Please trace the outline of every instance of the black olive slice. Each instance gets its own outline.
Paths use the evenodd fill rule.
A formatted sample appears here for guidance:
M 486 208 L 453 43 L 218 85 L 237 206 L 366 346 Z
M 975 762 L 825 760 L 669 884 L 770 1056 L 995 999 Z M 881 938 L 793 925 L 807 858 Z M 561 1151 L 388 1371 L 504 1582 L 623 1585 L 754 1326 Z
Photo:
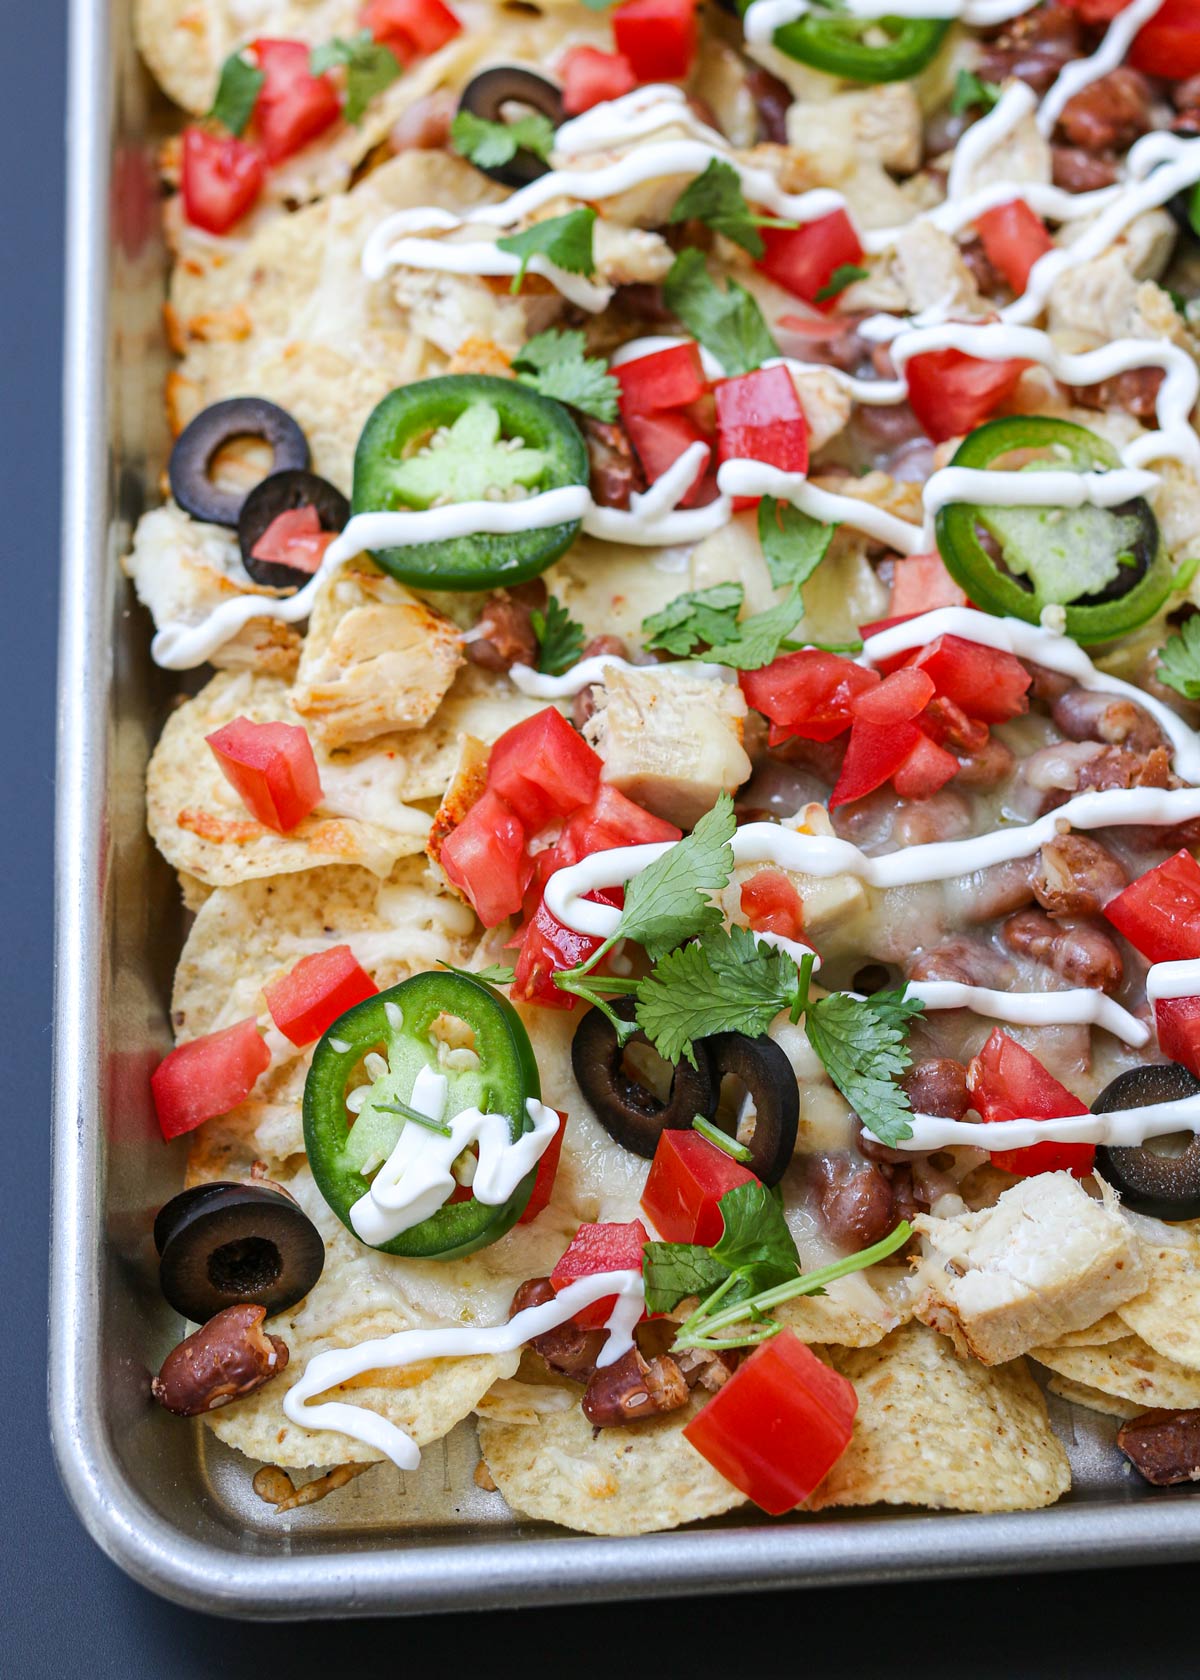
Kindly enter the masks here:
M 709 1118 L 715 1107 L 716 1091 L 703 1045 L 696 1045 L 697 1068 L 682 1060 L 674 1071 L 666 1104 L 626 1071 L 625 1058 L 630 1046 L 649 1046 L 644 1034 L 638 1032 L 622 1047 L 609 1020 L 601 1010 L 593 1008 L 581 1020 L 572 1041 L 572 1064 L 576 1080 L 601 1124 L 619 1144 L 642 1157 L 653 1157 L 662 1130 L 690 1128 L 697 1113 Z M 635 1001 L 627 999 L 613 1005 L 614 1013 L 626 1020 L 633 1019 Z
M 305 435 L 293 417 L 280 407 L 262 398 L 240 397 L 218 402 L 201 411 L 185 428 L 173 447 L 168 470 L 171 492 L 180 507 L 198 520 L 236 528 L 246 496 L 240 492 L 219 489 L 210 478 L 210 466 L 219 448 L 236 437 L 256 437 L 270 445 L 273 451 L 272 472 L 309 467 L 310 452 Z
M 1098 1147 L 1095 1171 L 1119 1192 L 1124 1204 L 1135 1211 L 1171 1222 L 1200 1218 L 1200 1134 L 1196 1134 L 1181 1153 L 1171 1156 L 1154 1148 L 1152 1139 L 1139 1147 Z M 1097 1114 L 1173 1101 L 1200 1094 L 1200 1081 L 1179 1064 L 1165 1063 L 1131 1069 L 1114 1078 L 1091 1106 Z
M 490 68 L 475 76 L 463 90 L 458 108 L 487 121 L 503 122 L 505 105 L 518 103 L 545 115 L 556 129 L 564 119 L 561 89 L 558 85 L 535 73 L 517 66 L 503 65 Z M 549 165 L 531 151 L 522 148 L 505 164 L 487 167 L 477 164 L 483 173 L 502 185 L 519 188 L 549 172 Z
M 325 1246 L 314 1224 L 290 1196 L 258 1183 L 222 1182 L 186 1190 L 161 1209 L 155 1221 L 154 1236 L 160 1255 L 160 1285 L 168 1303 L 188 1319 L 202 1323 L 233 1304 L 262 1305 L 270 1316 L 295 1304 L 310 1291 L 324 1270 Z
M 303 470 L 289 470 L 271 473 L 247 495 L 237 522 L 239 543 L 245 569 L 258 584 L 278 588 L 299 588 L 311 580 L 311 573 L 279 563 L 254 558 L 253 549 L 276 517 L 285 512 L 311 507 L 316 510 L 322 530 L 337 533 L 344 528 L 350 518 L 350 506 L 346 497 L 333 485 L 319 476 Z
M 777 1043 L 766 1037 L 753 1038 L 735 1031 L 705 1037 L 701 1045 L 708 1053 L 718 1100 L 723 1077 L 732 1076 L 741 1082 L 753 1102 L 756 1115 L 753 1134 L 747 1144 L 751 1154 L 749 1169 L 769 1187 L 779 1183 L 795 1151 L 799 1117 L 798 1081 L 789 1059 Z

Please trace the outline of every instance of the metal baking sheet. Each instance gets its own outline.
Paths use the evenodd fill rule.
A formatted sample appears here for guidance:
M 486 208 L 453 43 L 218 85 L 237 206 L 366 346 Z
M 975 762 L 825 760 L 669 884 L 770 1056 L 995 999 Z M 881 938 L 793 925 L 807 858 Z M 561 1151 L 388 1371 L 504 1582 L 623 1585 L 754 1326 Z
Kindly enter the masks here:
M 172 120 L 135 58 L 127 0 L 73 0 L 70 93 L 63 572 L 59 726 L 58 900 L 50 1410 L 59 1470 L 82 1521 L 107 1553 L 145 1586 L 198 1609 L 270 1619 L 446 1610 L 899 1578 L 1156 1561 L 1200 1554 L 1200 1491 L 1153 1492 L 1137 1479 L 1112 1447 L 1113 1423 L 1051 1401 L 1071 1452 L 1076 1490 L 1051 1511 L 993 1516 L 834 1512 L 780 1523 L 738 1515 L 694 1530 L 621 1541 L 589 1538 L 514 1518 L 473 1484 L 474 1434 L 464 1425 L 410 1477 L 382 1465 L 333 1498 L 281 1520 L 252 1493 L 246 1461 L 151 1404 L 147 1381 L 180 1330 L 153 1283 L 151 1215 L 181 1181 L 184 1148 L 164 1149 L 149 1104 L 147 1074 L 168 1044 L 167 999 L 182 927 L 176 886 L 143 832 L 143 769 L 176 680 L 152 667 L 147 624 L 117 562 L 141 508 L 154 503 L 167 441 L 161 401 L 167 358 L 160 325 L 166 261 L 158 239 L 154 148 Z

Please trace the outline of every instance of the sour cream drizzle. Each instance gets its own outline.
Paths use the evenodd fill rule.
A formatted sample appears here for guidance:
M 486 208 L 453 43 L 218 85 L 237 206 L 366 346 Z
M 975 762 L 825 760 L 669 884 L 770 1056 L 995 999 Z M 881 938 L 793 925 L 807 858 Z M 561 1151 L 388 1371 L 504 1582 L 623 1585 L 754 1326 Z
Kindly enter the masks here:
M 1049 1119 L 1022 1118 L 1009 1121 L 985 1122 L 957 1121 L 917 1112 L 911 1116 L 912 1137 L 897 1141 L 894 1146 L 908 1151 L 927 1152 L 953 1147 L 975 1147 L 990 1151 L 1020 1148 L 1047 1141 L 1066 1143 L 1091 1143 L 1134 1148 L 1149 1139 L 1183 1131 L 1200 1131 L 1200 1095 L 1173 1101 L 1098 1114 L 1092 1113 Z
M 510 679 L 519 692 L 531 698 L 554 700 L 573 698 L 591 685 L 604 685 L 609 670 L 633 671 L 651 669 L 656 667 L 638 666 L 625 659 L 609 655 L 597 655 L 578 662 L 559 676 L 543 674 L 526 665 L 514 663 L 509 672 Z M 670 664 L 669 669 L 704 678 L 731 680 L 733 675 L 726 667 L 700 661 L 683 661 Z
M 1052 134 L 1068 101 L 1087 86 L 1118 68 L 1122 64 L 1135 35 L 1159 10 L 1165 0 L 1132 0 L 1112 21 L 1097 51 L 1088 57 L 1067 64 L 1042 100 L 1037 119 L 1039 129 L 1047 138 Z
M 633 1330 L 643 1314 L 645 1297 L 641 1271 L 621 1270 L 586 1277 L 565 1287 L 553 1301 L 523 1310 L 503 1324 L 492 1327 L 459 1326 L 405 1330 L 344 1349 L 328 1350 L 310 1359 L 300 1379 L 283 1395 L 283 1408 L 290 1421 L 303 1428 L 333 1429 L 382 1453 L 403 1471 L 417 1469 L 421 1453 L 408 1431 L 367 1408 L 336 1401 L 312 1403 L 319 1396 L 369 1371 L 402 1368 L 432 1360 L 516 1352 L 528 1341 L 562 1325 L 586 1307 L 611 1296 L 618 1298 L 607 1323 L 608 1337 L 595 1362 L 602 1368 L 615 1362 L 633 1347 Z

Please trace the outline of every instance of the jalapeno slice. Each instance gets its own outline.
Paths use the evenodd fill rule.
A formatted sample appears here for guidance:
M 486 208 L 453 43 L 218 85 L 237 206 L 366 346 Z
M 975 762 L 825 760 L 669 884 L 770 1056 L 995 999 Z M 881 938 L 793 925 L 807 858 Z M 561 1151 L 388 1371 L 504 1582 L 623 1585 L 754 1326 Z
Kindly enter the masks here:
M 1173 584 L 1173 569 L 1153 511 L 1143 497 L 1106 510 L 1089 503 L 1073 510 L 1050 506 L 1011 507 L 950 502 L 938 512 L 935 525 L 938 548 L 949 572 L 977 606 L 992 613 L 1039 623 L 1045 607 L 1058 604 L 1066 609 L 1066 633 L 1084 645 L 1104 642 L 1126 634 L 1152 618 L 1167 599 Z M 968 435 L 956 452 L 950 465 L 980 469 L 1004 463 L 1004 456 L 1025 456 L 1012 464 L 1022 471 L 1114 469 L 1122 463 L 1113 447 L 1083 426 L 1045 416 L 1020 416 L 989 421 Z
M 513 1142 L 531 1127 L 525 1102 L 541 1095 L 538 1069 L 527 1033 L 515 1010 L 487 985 L 449 971 L 418 974 L 341 1015 L 318 1042 L 306 1080 L 303 1107 L 305 1145 L 314 1181 L 333 1212 L 353 1232 L 350 1210 L 370 1189 L 370 1177 L 390 1154 L 404 1126 L 421 1123 L 402 1114 L 419 1071 L 425 1066 L 448 1077 L 447 1117 L 472 1107 L 507 1118 Z M 386 1253 L 424 1259 L 445 1259 L 468 1254 L 497 1240 L 517 1222 L 529 1199 L 537 1172 L 533 1170 L 504 1205 L 488 1205 L 472 1199 L 449 1203 L 379 1248 Z M 467 1025 L 473 1037 L 474 1065 L 456 1068 L 454 1056 L 440 1061 L 433 1029 L 442 1017 Z M 347 1098 L 361 1090 L 367 1092 L 348 1107 Z M 364 1065 L 372 1054 L 384 1064 Z
M 832 12 L 809 14 L 776 30 L 772 44 L 788 56 L 824 73 L 866 84 L 878 84 L 912 78 L 934 59 L 949 29 L 949 20 L 897 16 L 870 18 Z
M 569 485 L 586 485 L 589 476 L 587 446 L 564 406 L 510 379 L 478 375 L 450 375 L 395 389 L 378 404 L 367 421 L 356 448 L 351 512 L 391 511 L 502 497 L 515 498 Z M 579 520 L 510 534 L 478 534 L 373 551 L 375 562 L 402 581 L 428 589 L 475 590 L 520 582 L 540 573 L 568 548 L 580 529 Z

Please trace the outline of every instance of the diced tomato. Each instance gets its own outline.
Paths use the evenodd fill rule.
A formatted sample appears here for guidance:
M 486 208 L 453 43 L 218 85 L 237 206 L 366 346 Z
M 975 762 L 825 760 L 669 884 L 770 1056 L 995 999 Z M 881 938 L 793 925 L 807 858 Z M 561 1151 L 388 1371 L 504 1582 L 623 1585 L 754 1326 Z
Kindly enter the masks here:
M 943 607 L 968 605 L 967 596 L 949 574 L 938 553 L 898 557 L 894 562 L 889 611 L 893 617 L 901 619 Z
M 605 1272 L 641 1269 L 643 1248 L 650 1237 L 639 1219 L 628 1223 L 602 1223 L 581 1225 L 570 1245 L 554 1267 L 550 1280 L 557 1293 L 581 1278 Z M 585 1327 L 598 1328 L 604 1325 L 617 1301 L 614 1295 L 598 1301 L 574 1315 L 574 1322 Z
M 1165 0 L 1159 10 L 1142 28 L 1134 38 L 1127 62 L 1143 73 L 1174 81 L 1182 81 L 1200 73 L 1200 0 Z
M 448 879 L 469 899 L 484 925 L 490 928 L 519 911 L 534 868 L 525 851 L 526 830 L 518 815 L 493 791 L 489 788 L 448 836 L 442 846 L 441 865 Z
M 718 1242 L 724 1230 L 724 1220 L 719 1207 L 720 1198 L 729 1190 L 754 1179 L 754 1175 L 725 1151 L 691 1129 L 665 1129 L 661 1132 L 640 1204 L 663 1240 L 676 1243 L 697 1243 L 708 1247 Z
M 612 12 L 612 26 L 618 53 L 627 60 L 639 82 L 655 82 L 682 79 L 690 73 L 697 46 L 697 26 L 694 0 L 625 0 Z
M 708 387 L 698 344 L 689 341 L 618 365 L 612 370 L 620 386 L 619 404 L 623 416 L 652 414 L 666 409 L 681 408 L 703 397 Z
M 1021 1118 L 1052 1119 L 1088 1113 L 1087 1107 L 1062 1086 L 1030 1052 L 1001 1030 L 996 1028 L 968 1068 L 968 1087 L 973 1105 L 985 1123 Z M 992 1160 L 1000 1169 L 1024 1176 L 1065 1169 L 1077 1177 L 1085 1177 L 1093 1168 L 1095 1148 L 1087 1144 L 1062 1144 L 1052 1141 L 1023 1148 L 993 1151 Z
M 970 718 L 954 702 L 943 696 L 935 696 L 920 717 L 919 725 L 925 734 L 936 744 L 967 755 L 979 753 L 987 743 L 990 733 L 988 725 L 979 720 Z
M 562 85 L 563 108 L 567 116 L 578 115 L 600 103 L 620 98 L 637 86 L 637 79 L 628 60 L 622 54 L 605 52 L 590 46 L 571 47 L 559 61 L 558 72 Z
M 315 1041 L 347 1010 L 377 993 L 378 989 L 371 977 L 356 960 L 349 944 L 340 944 L 301 958 L 287 974 L 264 988 L 266 1002 L 275 1025 L 295 1046 L 302 1047 Z
M 206 738 L 223 773 L 254 818 L 279 833 L 288 833 L 316 807 L 322 796 L 319 774 L 309 737 L 304 727 L 280 722 L 256 723 L 241 715 Z
M 683 831 L 675 825 L 645 810 L 608 783 L 602 781 L 593 800 L 570 815 L 555 849 L 560 859 L 559 868 L 596 852 L 624 846 L 679 840 Z
M 789 371 L 781 365 L 720 381 L 715 388 L 718 447 L 718 460 L 745 459 L 760 461 L 787 472 L 806 473 L 809 455 L 807 421 Z M 735 511 L 756 504 L 757 497 L 734 498 Z
M 957 774 L 961 767 L 957 758 L 923 733 L 909 756 L 893 776 L 892 783 L 898 797 L 909 799 L 928 799 Z
M 518 1221 L 520 1225 L 530 1224 L 548 1205 L 552 1195 L 561 1155 L 568 1117 L 565 1111 L 556 1110 L 560 1124 L 554 1136 L 538 1161 L 537 1174 L 529 1201 Z
M 1028 283 L 1029 274 L 1037 261 L 1055 247 L 1046 226 L 1023 199 L 1015 199 L 983 213 L 975 223 L 986 257 L 1015 293 L 1022 294 Z
M 991 724 L 1003 722 L 1028 711 L 1027 691 L 1032 681 L 1030 674 L 1014 655 L 953 635 L 941 635 L 909 661 L 932 678 L 938 695 L 951 700 L 970 716 Z
M 376 41 L 390 48 L 402 64 L 435 52 L 462 31 L 462 24 L 456 14 L 440 0 L 370 0 L 360 14 L 360 21 Z
M 927 673 L 908 665 L 891 674 L 876 686 L 866 689 L 851 700 L 850 709 L 853 717 L 875 725 L 891 725 L 910 722 L 922 712 L 934 695 L 935 685 Z
M 912 755 L 924 737 L 915 725 L 907 722 L 881 725 L 855 720 L 839 777 L 828 802 L 831 811 L 841 805 L 861 798 L 887 783 Z
M 742 883 L 740 891 L 740 907 L 752 930 L 758 933 L 768 932 L 792 940 L 803 939 L 803 903 L 791 879 L 783 871 L 762 868 Z
M 748 704 L 772 722 L 771 745 L 794 736 L 817 741 L 829 741 L 845 731 L 851 723 L 850 703 L 856 695 L 880 683 L 879 674 L 836 654 L 808 649 L 782 656 L 759 670 L 739 673 L 739 681 Z
M 252 1016 L 224 1029 L 192 1040 L 172 1050 L 151 1075 L 152 1094 L 163 1137 L 168 1140 L 190 1132 L 207 1120 L 231 1111 L 248 1097 L 257 1079 L 270 1064 L 270 1053 Z
M 1134 881 L 1106 905 L 1104 914 L 1122 935 L 1152 963 L 1200 957 L 1200 863 L 1184 848 Z
M 817 294 L 827 286 L 838 268 L 859 265 L 864 253 L 852 223 L 844 211 L 839 209 L 795 229 L 761 229 L 765 250 L 757 265 L 767 276 L 790 293 L 819 308 L 832 308 L 837 299 L 817 301 Z
M 215 235 L 223 235 L 245 215 L 259 197 L 265 178 L 264 158 L 256 146 L 236 137 L 216 135 L 196 126 L 188 126 L 183 135 L 182 192 L 185 217 L 190 224 Z
M 1160 1050 L 1171 1060 L 1180 1064 L 1200 1078 L 1200 996 L 1155 1000 L 1155 1020 Z
M 909 403 L 916 418 L 929 437 L 938 443 L 967 433 L 993 414 L 1012 394 L 1029 362 L 1021 360 L 985 361 L 952 349 L 927 352 L 912 358 L 906 368 Z
M 315 573 L 320 565 L 326 550 L 335 539 L 335 533 L 322 530 L 316 509 L 310 505 L 303 508 L 286 510 L 275 517 L 252 548 L 252 557 L 262 561 L 281 564 L 310 573 Z
M 520 817 L 530 835 L 589 802 L 596 796 L 603 761 L 554 707 L 548 707 L 508 729 L 491 747 L 486 785 Z
M 625 426 L 650 484 L 658 480 L 693 443 L 701 442 L 711 446 L 711 440 L 691 416 L 680 411 L 663 411 L 648 415 L 628 413 L 625 417 Z M 709 458 L 701 462 L 693 481 L 680 501 L 681 507 L 694 505 L 705 483 L 711 452 Z
M 858 1402 L 853 1384 L 824 1363 L 788 1328 L 759 1345 L 684 1428 L 685 1438 L 721 1475 L 770 1515 L 781 1515 L 809 1498 L 850 1444 Z
M 294 40 L 258 39 L 253 44 L 253 53 L 265 79 L 254 108 L 254 125 L 268 164 L 278 164 L 305 146 L 339 119 L 342 109 L 336 88 L 328 75 L 313 76 L 310 69 L 310 49 L 306 43 Z
M 553 984 L 553 975 L 574 967 L 590 958 L 602 942 L 599 938 L 580 933 L 558 921 L 541 899 L 522 936 L 510 995 L 516 999 L 568 1010 L 574 1009 L 577 998 Z M 585 894 L 587 900 L 620 908 L 624 900 L 623 890 L 605 888 Z

